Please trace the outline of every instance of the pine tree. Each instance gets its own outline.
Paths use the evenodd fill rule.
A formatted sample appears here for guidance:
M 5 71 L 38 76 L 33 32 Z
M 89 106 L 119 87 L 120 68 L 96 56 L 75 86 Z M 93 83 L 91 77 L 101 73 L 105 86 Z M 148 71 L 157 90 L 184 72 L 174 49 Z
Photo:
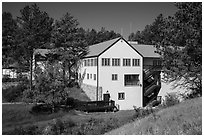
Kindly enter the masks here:
M 32 76 L 33 72 L 32 68 L 33 64 L 33 54 L 34 50 L 40 48 L 46 43 L 50 41 L 52 29 L 53 27 L 53 19 L 49 17 L 47 13 L 40 10 L 38 6 L 36 4 L 32 4 L 34 5 L 24 7 L 21 11 L 20 9 L 21 16 L 17 18 L 18 20 L 18 27 L 19 25 L 18 35 L 16 36 L 16 40 L 18 45 L 18 49 L 24 51 L 24 57 L 29 61 L 30 67 L 30 88 L 32 91 Z

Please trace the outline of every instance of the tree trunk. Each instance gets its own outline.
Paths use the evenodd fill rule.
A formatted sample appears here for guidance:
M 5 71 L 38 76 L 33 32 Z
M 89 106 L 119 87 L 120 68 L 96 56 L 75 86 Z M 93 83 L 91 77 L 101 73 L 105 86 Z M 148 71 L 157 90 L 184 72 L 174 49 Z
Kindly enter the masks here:
M 33 65 L 33 53 L 31 51 L 30 60 L 30 89 L 32 92 L 32 84 L 33 86 L 32 81 L 33 73 L 32 69 Z
M 63 77 L 64 87 L 66 84 L 66 75 L 65 66 L 65 62 L 63 62 Z

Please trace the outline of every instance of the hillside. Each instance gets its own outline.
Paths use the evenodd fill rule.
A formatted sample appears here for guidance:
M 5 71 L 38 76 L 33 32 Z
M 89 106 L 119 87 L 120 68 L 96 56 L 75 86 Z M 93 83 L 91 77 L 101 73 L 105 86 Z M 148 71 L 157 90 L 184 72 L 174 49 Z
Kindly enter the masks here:
M 194 98 L 196 99 L 188 100 L 186 101 L 177 105 L 162 110 L 155 114 L 151 115 L 147 117 L 125 125 L 117 129 L 107 133 L 107 135 L 128 135 L 149 134 L 153 135 L 155 134 L 159 134 L 166 135 L 164 134 L 171 135 L 186 135 L 202 134 L 202 98 Z

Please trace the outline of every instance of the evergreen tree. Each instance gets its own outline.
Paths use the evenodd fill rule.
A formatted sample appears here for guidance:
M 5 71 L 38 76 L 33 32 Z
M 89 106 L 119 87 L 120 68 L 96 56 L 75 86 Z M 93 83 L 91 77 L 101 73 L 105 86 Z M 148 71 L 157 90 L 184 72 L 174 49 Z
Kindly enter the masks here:
M 2 65 L 3 67 L 7 67 L 11 64 L 15 62 L 13 55 L 15 47 L 15 38 L 17 27 L 17 25 L 16 20 L 13 19 L 12 14 L 8 12 L 4 12 L 2 15 Z
M 54 52 L 60 56 L 59 59 L 62 62 L 63 74 L 64 85 L 68 84 L 71 82 L 71 78 L 74 77 L 75 77 L 76 72 L 73 72 L 74 68 L 73 68 L 78 62 L 81 57 L 86 54 L 87 48 L 87 44 L 85 38 L 85 31 L 81 28 L 78 27 L 79 23 L 78 22 L 71 14 L 67 13 L 58 21 L 56 21 L 55 27 L 52 39 L 53 44 L 54 42 L 55 48 Z
M 180 86 L 178 85 L 184 86 L 193 90 L 193 92 L 191 93 L 202 94 L 202 3 L 195 2 L 191 3 L 178 3 L 174 4 L 178 7 L 178 10 L 173 17 L 169 17 L 166 22 L 166 28 L 164 32 L 164 36 L 162 40 L 157 43 L 160 52 L 164 59 L 164 66 L 166 69 L 166 79 L 169 81 L 179 81 L 176 86 Z
M 40 10 L 38 6 L 36 4 L 32 4 L 34 5 L 24 7 L 21 11 L 20 9 L 21 16 L 17 18 L 18 20 L 18 25 L 19 27 L 18 32 L 16 38 L 17 43 L 19 51 L 15 51 L 18 52 L 18 53 L 23 51 L 24 57 L 28 62 L 29 60 L 30 68 L 30 89 L 32 89 L 32 77 L 33 69 L 32 71 L 33 61 L 33 54 L 34 50 L 40 48 L 46 43 L 50 41 L 52 29 L 53 19 L 49 17 L 47 13 Z

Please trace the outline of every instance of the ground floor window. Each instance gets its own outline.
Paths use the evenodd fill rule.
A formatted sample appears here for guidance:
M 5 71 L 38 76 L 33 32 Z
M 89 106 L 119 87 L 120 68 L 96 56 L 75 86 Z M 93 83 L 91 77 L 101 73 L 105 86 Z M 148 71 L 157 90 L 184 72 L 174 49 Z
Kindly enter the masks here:
M 94 80 L 96 80 L 96 74 L 94 74 Z
M 139 85 L 139 74 L 127 74 L 125 75 L 124 76 L 124 85 L 126 86 L 130 86 Z
M 118 80 L 118 75 L 116 74 L 112 74 L 112 80 L 114 81 Z
M 124 100 L 125 98 L 125 93 L 123 91 L 122 93 L 118 93 L 118 100 Z
M 89 79 L 89 73 L 87 73 L 87 79 Z

